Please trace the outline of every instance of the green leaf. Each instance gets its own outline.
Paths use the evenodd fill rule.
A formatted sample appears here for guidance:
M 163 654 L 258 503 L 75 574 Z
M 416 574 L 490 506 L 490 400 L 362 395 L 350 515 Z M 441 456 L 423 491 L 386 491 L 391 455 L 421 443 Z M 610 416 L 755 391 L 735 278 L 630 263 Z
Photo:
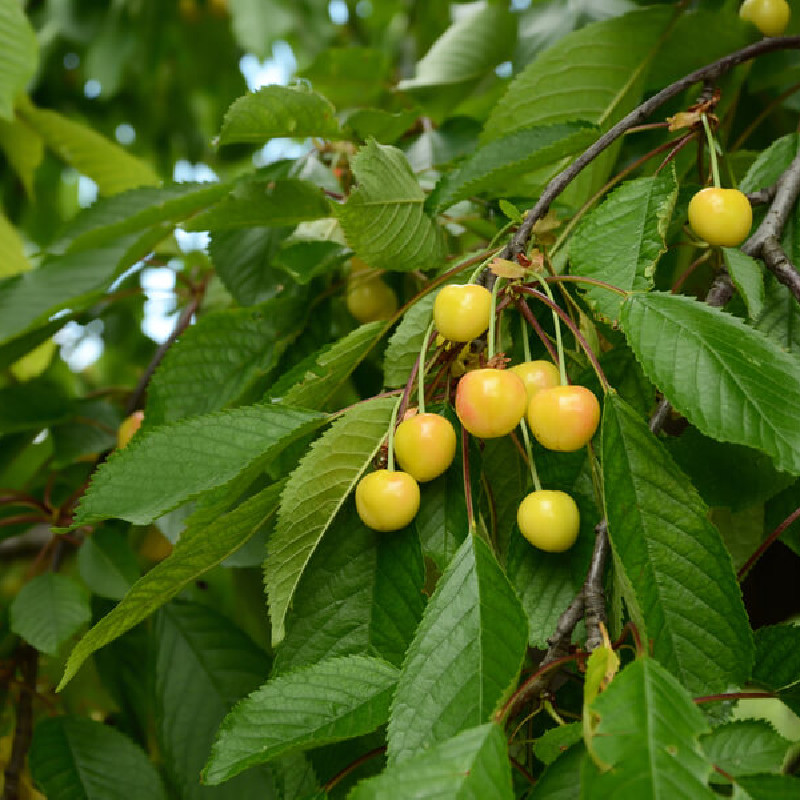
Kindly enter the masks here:
M 484 130 L 484 142 L 526 127 L 581 120 L 596 124 L 603 133 L 634 108 L 641 98 L 647 72 L 659 39 L 670 17 L 670 10 L 663 8 L 650 8 L 589 25 L 562 38 L 525 68 L 514 80 L 501 100 L 492 110 Z M 578 181 L 578 190 L 572 191 L 585 198 L 586 184 L 595 190 L 603 184 L 618 154 L 619 142 L 609 149 L 584 171 L 587 177 Z
M 766 626 L 759 629 L 755 632 L 756 653 L 752 681 L 771 690 L 778 690 L 790 687 L 800 682 L 800 627 L 792 624 Z
M 344 261 L 351 255 L 351 251 L 346 247 L 334 242 L 317 240 L 287 240 L 275 255 L 275 266 L 286 272 L 294 281 L 301 285 L 306 285 L 314 278 L 321 275 L 330 275 L 337 270 Z
M 314 551 L 346 499 L 372 460 L 386 435 L 395 398 L 381 398 L 358 404 L 339 419 L 312 446 L 290 478 L 283 494 L 276 528 L 270 540 L 265 568 L 265 582 L 270 605 L 273 644 L 278 644 L 283 639 L 285 617 L 300 579 Z
M 584 760 L 588 757 L 582 742 L 571 747 L 547 767 L 534 786 L 528 800 L 578 800 L 581 796 L 581 770 Z
M 708 759 L 715 765 L 734 777 L 764 773 L 780 773 L 790 742 L 778 734 L 770 724 L 763 720 L 738 720 L 720 726 L 701 738 L 701 745 Z
M 368 529 L 359 519 L 352 504 L 348 504 L 336 518 L 310 559 L 297 587 L 291 606 L 286 615 L 286 635 L 277 651 L 274 672 L 279 673 L 337 656 L 359 653 L 378 656 L 389 662 L 399 666 L 421 618 L 425 603 L 424 595 L 425 567 L 418 537 L 412 527 L 387 536 Z
M 800 778 L 790 775 L 754 775 L 736 779 L 736 783 L 747 792 L 748 800 L 795 800 L 800 793 Z
M 583 219 L 570 241 L 571 271 L 575 274 L 604 281 L 628 292 L 646 290 L 652 287 L 656 265 L 660 257 L 666 250 L 665 238 L 679 189 L 673 172 L 654 177 L 648 177 L 626 182 L 607 197 L 602 204 Z M 601 287 L 587 286 L 584 291 L 589 304 L 605 317 L 613 321 L 617 319 L 624 298 Z
M 100 194 L 110 195 L 141 186 L 157 186 L 161 181 L 152 168 L 147 164 L 93 130 L 54 111 L 38 109 L 28 105 L 19 111 L 21 117 L 44 141 L 56 154 L 82 174 L 88 176 L 97 184 Z
M 387 51 L 357 46 L 344 47 L 331 47 L 318 53 L 310 65 L 298 73 L 298 77 L 306 79 L 338 108 L 349 108 L 377 104 L 386 84 L 391 82 L 391 64 Z
M 171 554 L 137 581 L 117 606 L 86 633 L 72 651 L 59 686 L 59 691 L 71 679 L 88 656 L 128 631 L 181 591 L 185 586 L 234 552 L 271 518 L 277 509 L 277 499 L 283 484 L 272 484 L 228 513 L 220 515 L 205 524 L 199 523 L 186 529 Z
M 344 115 L 343 124 L 353 132 L 355 139 L 366 141 L 371 137 L 382 143 L 390 143 L 394 142 L 413 126 L 419 115 L 418 109 L 414 109 L 393 113 L 377 108 L 364 108 L 354 110 Z
M 17 95 L 23 92 L 36 71 L 38 60 L 38 45 L 35 33 L 24 13 L 23 9 L 16 0 L 3 0 L 0 4 L 0 117 L 10 121 L 14 119 L 14 106 Z
M 492 723 L 466 730 L 454 737 L 437 744 L 400 764 L 391 766 L 379 775 L 360 782 L 348 796 L 348 800 L 405 800 L 412 797 L 418 800 L 438 798 L 491 798 L 495 800 L 511 800 L 515 796 L 512 788 L 511 771 L 504 734 L 501 727 Z
M 136 555 L 128 543 L 126 537 L 117 530 L 101 528 L 84 540 L 78 552 L 78 567 L 82 579 L 94 594 L 116 600 L 120 600 L 141 575 Z
M 92 618 L 87 594 L 80 584 L 66 576 L 50 572 L 36 576 L 24 585 L 9 607 L 9 628 L 38 650 L 49 655 L 55 655 L 63 644 Z
M 765 291 L 765 303 L 760 315 L 754 322 L 754 326 L 772 340 L 784 352 L 791 356 L 795 364 L 800 368 L 800 306 L 788 288 L 780 283 L 772 276 L 767 276 Z
M 321 662 L 272 679 L 234 707 L 222 723 L 208 763 L 203 773 L 204 781 L 215 786 L 249 767 L 269 761 L 285 753 L 353 738 L 370 732 L 385 722 L 398 673 L 396 668 L 380 660 L 355 655 Z
M 312 409 L 324 408 L 327 403 L 336 393 L 379 340 L 386 329 L 386 322 L 377 321 L 360 326 L 332 345 L 323 349 L 316 358 L 314 364 L 306 372 L 302 380 L 290 388 L 281 400 L 289 405 Z
M 640 610 L 648 630 L 640 635 L 653 641 L 653 655 L 693 693 L 710 693 L 743 684 L 749 677 L 753 656 L 752 636 L 731 561 L 718 532 L 708 520 L 706 506 L 641 418 L 613 393 L 606 396 L 602 430 L 602 455 L 604 498 L 610 538 L 616 562 L 623 571 L 630 590 L 625 600 Z
M 414 78 L 402 81 L 397 88 L 404 90 L 426 87 L 438 87 L 446 85 L 478 81 L 486 75 L 500 62 L 508 58 L 509 53 L 508 46 L 516 37 L 516 18 L 501 4 L 490 3 L 477 7 L 475 11 L 459 14 L 459 18 L 440 36 L 416 66 Z
M 0 278 L 12 276 L 30 270 L 31 265 L 25 254 L 24 242 L 16 228 L 12 225 L 4 214 L 0 210 Z
M 74 400 L 67 394 L 64 385 L 45 377 L 41 377 L 22 383 L 13 383 L 0 389 L 0 434 L 31 430 L 37 432 L 56 423 L 66 421 L 72 416 L 74 408 Z
M 263 60 L 272 58 L 272 46 L 275 40 L 285 36 L 294 29 L 295 17 L 292 9 L 281 4 L 278 0 L 229 0 L 229 7 L 232 31 L 237 42 L 245 52 L 253 53 Z
M 404 387 L 412 368 L 419 355 L 423 338 L 432 318 L 432 311 L 436 293 L 432 291 L 408 309 L 388 342 L 384 357 L 384 384 L 389 387 Z
M 800 138 L 797 133 L 791 133 L 777 139 L 767 148 L 760 153 L 740 183 L 739 188 L 743 193 L 755 192 L 773 185 L 788 167 L 797 153 L 800 146 Z
M 181 227 L 188 231 L 220 230 L 259 226 L 293 226 L 303 221 L 328 217 L 331 212 L 330 205 L 319 188 L 304 180 L 291 179 L 287 180 L 272 180 L 268 182 L 248 180 L 235 187 L 227 196 L 210 209 L 194 217 Z
M 759 262 L 745 254 L 737 248 L 722 248 L 725 264 L 732 280 L 747 306 L 748 313 L 751 319 L 756 320 L 761 316 L 765 302 L 765 293 L 762 267 Z
M 547 730 L 544 734 L 537 739 L 533 746 L 534 755 L 546 765 L 550 765 L 563 753 L 583 738 L 583 727 L 581 721 L 562 725 Z
M 110 726 L 84 718 L 69 716 L 43 718 L 36 726 L 29 755 L 31 775 L 50 800 L 130 800 L 135 797 L 151 800 L 167 800 L 164 788 L 156 770 L 143 751 L 126 736 Z
M 800 406 L 800 371 L 795 362 L 763 334 L 749 327 L 736 317 L 688 297 L 666 293 L 634 294 L 624 302 L 621 320 L 626 336 L 646 374 L 680 413 L 705 434 L 721 441 L 730 441 L 759 449 L 772 456 L 778 469 L 800 474 L 800 432 L 794 409 Z
M 683 797 L 697 800 L 716 797 L 706 785 L 712 766 L 703 754 L 697 738 L 708 730 L 706 721 L 682 686 L 653 659 L 640 658 L 624 669 L 594 701 L 589 708 L 597 720 L 592 741 L 592 751 L 603 765 L 599 769 L 587 758 L 584 763 L 581 797 L 587 800 L 612 797 L 621 800 L 649 797 Z
M 85 252 L 49 257 L 36 269 L 0 280 L 0 343 L 48 321 L 55 312 L 67 308 L 73 311 L 82 310 L 99 298 L 122 268 L 130 265 L 149 251 L 153 243 L 142 239 L 137 233 L 118 239 L 108 245 Z
M 71 252 L 106 246 L 121 237 L 164 223 L 177 223 L 213 203 L 229 191 L 229 185 L 220 183 L 181 183 L 167 185 L 159 188 L 147 187 L 132 189 L 110 197 L 98 199 L 92 206 L 80 212 L 61 233 L 60 242 Z
M 491 141 L 479 149 L 459 169 L 445 177 L 437 187 L 432 199 L 436 210 L 445 209 L 464 199 L 489 191 L 492 196 L 508 194 L 509 184 L 520 175 L 557 162 L 561 159 L 585 149 L 597 136 L 597 129 L 582 122 L 572 122 L 521 129 Z
M 220 144 L 245 143 L 262 144 L 275 137 L 287 137 L 298 138 L 313 137 L 333 139 L 340 138 L 341 131 L 335 116 L 335 109 L 327 99 L 300 84 L 292 87 L 273 85 L 263 87 L 256 92 L 239 98 L 231 105 L 226 114 L 220 135 Z
M 234 703 L 257 688 L 269 672 L 270 665 L 267 655 L 225 617 L 207 606 L 176 602 L 163 607 L 156 618 L 155 693 L 157 707 L 156 716 L 159 739 L 165 756 L 165 762 L 180 788 L 182 800 L 202 800 L 207 797 L 225 800 L 254 797 L 273 797 L 273 781 L 267 769 L 252 770 L 219 788 L 203 787 L 198 776 L 207 759 L 219 725 Z
M 337 215 L 343 228 L 349 245 L 364 261 L 373 267 L 393 271 L 408 271 L 418 267 L 429 268 L 443 256 L 442 233 L 424 212 L 425 195 L 402 152 L 396 148 L 370 141 L 351 162 L 358 186 L 346 203 L 337 207 Z
M 34 195 L 34 181 L 35 173 L 42 161 L 44 153 L 42 138 L 20 119 L 15 117 L 12 122 L 7 122 L 0 118 L 0 148 L 4 153 L 10 167 L 14 170 L 25 189 L 26 195 L 32 199 Z
M 470 535 L 453 558 L 430 600 L 404 662 L 393 702 L 387 737 L 389 764 L 398 763 L 466 729 L 486 722 L 511 687 L 520 670 L 527 643 L 527 623 L 518 599 L 487 545 L 474 535 Z
M 204 315 L 181 336 L 158 367 L 148 387 L 146 417 L 148 427 L 219 410 L 237 400 L 255 381 L 271 372 L 286 349 L 300 332 L 305 319 L 303 312 L 306 298 L 288 291 L 263 304 L 242 309 L 229 309 Z
M 77 527 L 115 516 L 139 524 L 146 524 L 203 492 L 226 483 L 256 461 L 265 463 L 292 442 L 313 431 L 325 421 L 322 415 L 285 407 L 255 405 L 195 417 L 148 431 L 142 431 L 125 449 L 116 451 L 94 474 L 89 488 L 81 500 L 73 525 Z

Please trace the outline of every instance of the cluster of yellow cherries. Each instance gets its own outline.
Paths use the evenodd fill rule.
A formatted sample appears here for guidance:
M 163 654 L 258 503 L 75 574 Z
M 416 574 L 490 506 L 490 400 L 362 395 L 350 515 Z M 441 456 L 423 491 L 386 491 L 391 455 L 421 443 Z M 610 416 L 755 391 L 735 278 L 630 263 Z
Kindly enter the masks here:
M 583 386 L 562 385 L 559 369 L 549 361 L 527 361 L 510 368 L 480 368 L 467 372 L 459 381 L 456 391 L 455 409 L 462 426 L 470 433 L 482 439 L 503 437 L 526 421 L 535 438 L 547 449 L 565 452 L 580 449 L 591 439 L 599 424 L 600 406 L 594 394 Z M 419 482 L 429 481 L 442 474 L 452 462 L 456 449 L 456 434 L 450 422 L 438 414 L 418 413 L 401 422 L 394 433 L 394 454 L 401 469 L 393 469 L 391 431 L 389 468 L 374 471 L 360 480 L 355 493 L 357 511 L 363 522 L 370 528 L 381 531 L 397 530 L 409 524 L 418 511 L 420 500 Z M 574 543 L 579 531 L 579 512 L 574 500 L 564 492 L 538 488 L 525 497 L 518 509 L 517 520 L 521 532 L 533 545 L 550 552 L 563 552 Z M 493 316 L 492 295 L 484 286 L 467 284 L 445 286 L 436 296 L 433 314 L 435 330 L 444 338 L 455 343 L 468 343 L 488 330 Z

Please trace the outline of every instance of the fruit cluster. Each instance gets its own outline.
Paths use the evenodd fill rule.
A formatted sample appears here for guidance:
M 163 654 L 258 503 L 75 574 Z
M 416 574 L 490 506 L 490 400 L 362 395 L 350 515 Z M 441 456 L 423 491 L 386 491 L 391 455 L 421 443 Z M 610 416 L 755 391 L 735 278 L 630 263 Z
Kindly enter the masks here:
M 545 361 L 526 361 L 509 369 L 486 367 L 471 370 L 461 377 L 456 388 L 455 411 L 465 431 L 482 439 L 505 436 L 526 422 L 537 441 L 547 449 L 564 452 L 576 451 L 591 441 L 599 423 L 600 406 L 594 394 L 583 386 L 562 385 L 560 372 L 553 363 Z M 420 500 L 419 482 L 429 481 L 442 474 L 453 460 L 456 449 L 456 435 L 452 425 L 444 417 L 429 413 L 420 413 L 401 422 L 394 433 L 394 451 L 401 470 L 394 470 L 390 459 L 389 469 L 381 469 L 366 475 L 358 484 L 355 495 L 357 511 L 365 525 L 380 531 L 398 530 L 411 522 L 419 508 Z M 518 509 L 517 521 L 521 532 L 535 546 L 550 552 L 563 552 L 574 543 L 579 531 L 579 514 L 574 500 L 564 492 L 542 489 L 538 488 L 525 497 Z M 433 325 L 441 337 L 455 343 L 469 342 L 486 332 L 492 322 L 494 308 L 491 293 L 481 285 L 448 285 L 436 295 L 433 312 Z

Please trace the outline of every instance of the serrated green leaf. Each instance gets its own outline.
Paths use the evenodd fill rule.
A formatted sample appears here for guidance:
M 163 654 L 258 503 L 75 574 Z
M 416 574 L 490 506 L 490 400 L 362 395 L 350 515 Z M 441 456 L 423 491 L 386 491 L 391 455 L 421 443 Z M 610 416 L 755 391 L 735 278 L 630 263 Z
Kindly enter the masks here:
M 677 196 L 678 188 L 673 172 L 658 176 L 642 178 L 625 183 L 609 195 L 600 206 L 585 217 L 570 240 L 571 271 L 575 274 L 604 281 L 626 291 L 640 291 L 652 288 L 656 264 L 666 249 L 665 237 Z M 603 288 L 589 285 L 585 289 L 587 300 L 600 314 L 612 321 L 617 319 L 624 298 Z
M 737 779 L 736 784 L 746 791 L 748 800 L 795 800 L 800 793 L 800 779 L 792 775 L 753 775 Z
M 529 796 L 529 800 L 579 800 L 581 788 L 581 771 L 584 760 L 588 758 L 582 741 L 570 748 L 547 767 L 534 786 Z
M 411 370 L 419 355 L 424 335 L 431 321 L 433 305 L 437 293 L 429 293 L 406 311 L 400 323 L 388 341 L 384 357 L 384 384 L 389 387 L 398 387 L 405 386 Z
M 22 383 L 13 383 L 0 389 L 0 435 L 20 431 L 33 430 L 37 432 L 49 426 L 69 419 L 74 412 L 74 400 L 67 394 L 64 385 L 45 377 L 41 377 Z
M 576 743 L 583 739 L 583 729 L 581 721 L 550 728 L 534 742 L 533 749 L 534 756 L 546 765 L 549 765 Z
M 426 87 L 436 87 L 452 84 L 465 83 L 479 80 L 487 74 L 500 62 L 508 57 L 508 43 L 516 38 L 516 19 L 504 5 L 489 3 L 476 8 L 472 13 L 463 13 L 435 42 L 416 66 L 414 78 L 400 82 L 398 89 L 405 90 Z
M 0 210 L 0 278 L 16 275 L 31 269 L 31 265 L 25 254 L 24 243 L 18 231 Z
M 156 716 L 159 740 L 163 749 L 166 765 L 180 787 L 182 800 L 201 800 L 206 797 L 221 800 L 255 797 L 272 797 L 275 791 L 270 771 L 263 769 L 252 770 L 233 779 L 223 787 L 211 788 L 200 784 L 200 772 L 208 756 L 219 725 L 234 703 L 257 688 L 269 673 L 270 664 L 267 655 L 225 617 L 205 605 L 175 602 L 163 607 L 156 618 L 155 633 L 155 680 Z
M 275 137 L 303 138 L 312 136 L 320 138 L 336 139 L 341 137 L 341 131 L 335 116 L 335 109 L 328 100 L 303 85 L 289 87 L 276 85 L 261 87 L 257 92 L 238 98 L 230 107 L 226 113 L 220 136 L 220 144 L 245 143 L 262 144 Z
M 760 315 L 754 322 L 754 326 L 775 342 L 782 351 L 790 355 L 796 364 L 800 366 L 800 306 L 788 288 L 777 281 L 772 275 L 766 277 L 765 296 L 765 303 Z
M 597 130 L 587 123 L 574 122 L 540 126 L 518 130 L 493 140 L 477 150 L 459 169 L 445 177 L 437 187 L 432 198 L 436 210 L 445 209 L 464 199 L 492 190 L 491 196 L 507 194 L 510 181 L 522 174 L 558 162 L 563 158 L 583 150 L 597 138 Z
M 658 40 L 670 17 L 669 9 L 651 8 L 631 12 L 622 16 L 589 25 L 562 38 L 553 46 L 541 54 L 516 77 L 501 100 L 493 109 L 485 126 L 483 140 L 488 141 L 525 127 L 577 120 L 585 120 L 599 126 L 601 131 L 607 130 L 636 106 L 641 97 L 650 61 L 657 48 Z M 585 198 L 587 185 L 591 192 L 603 184 L 618 154 L 619 141 L 584 170 L 585 176 L 571 192 Z
M 60 647 L 82 626 L 91 619 L 88 595 L 79 583 L 66 576 L 50 572 L 36 576 L 24 585 L 9 607 L 9 628 L 42 653 L 54 656 Z
M 706 785 L 712 766 L 703 754 L 697 738 L 709 729 L 704 718 L 682 686 L 651 658 L 641 658 L 625 668 L 589 707 L 598 720 L 592 745 L 598 759 L 609 767 L 599 769 L 587 758 L 584 763 L 580 798 L 587 800 L 612 797 L 616 800 L 639 800 L 646 797 L 683 797 L 697 800 L 716 797 Z
M 114 517 L 144 525 L 203 492 L 226 483 L 256 461 L 265 463 L 292 442 L 318 428 L 325 420 L 323 415 L 285 407 L 255 405 L 195 417 L 148 431 L 143 431 L 125 448 L 116 452 L 94 472 L 91 485 L 81 500 L 72 525 L 76 527 Z
M 358 519 L 352 504 L 348 504 L 336 518 L 310 559 L 297 587 L 291 606 L 286 615 L 286 636 L 277 650 L 274 671 L 280 673 L 336 656 L 358 653 L 378 656 L 389 662 L 399 666 L 421 618 L 425 603 L 424 593 L 425 568 L 419 541 L 412 526 L 389 537 L 370 530 Z
M 153 242 L 143 239 L 140 234 L 131 234 L 105 246 L 85 252 L 47 258 L 38 268 L 0 280 L 0 342 L 4 342 L 36 326 L 42 325 L 57 311 L 67 308 L 73 311 L 81 310 L 99 298 L 122 268 L 131 264 L 150 250 Z
M 289 228 L 252 227 L 242 230 L 212 231 L 209 246 L 209 254 L 222 283 L 240 305 L 248 306 L 265 301 L 278 293 L 285 282 L 285 275 L 271 266 L 281 244 L 290 232 Z
M 408 271 L 418 267 L 429 268 L 443 256 L 443 244 L 441 232 L 424 212 L 425 195 L 402 152 L 396 148 L 371 141 L 354 158 L 351 164 L 358 186 L 346 203 L 337 207 L 337 214 L 350 247 L 370 266 L 391 271 Z
M 204 523 L 200 522 L 184 531 L 172 553 L 136 582 L 117 606 L 97 623 L 78 643 L 71 653 L 59 686 L 59 691 L 71 679 L 88 656 L 128 631 L 177 594 L 191 581 L 228 557 L 275 514 L 282 484 L 273 484 L 247 500 L 233 510 Z
M 120 600 L 140 576 L 138 561 L 125 536 L 116 530 L 101 528 L 83 541 L 78 552 L 78 567 L 82 579 L 94 594 L 116 600 Z
M 465 541 L 439 582 L 406 655 L 392 706 L 387 736 L 389 764 L 398 763 L 469 728 L 487 721 L 518 675 L 527 644 L 527 623 L 518 599 L 487 545 L 472 534 Z
M 778 734 L 770 724 L 763 720 L 738 720 L 717 727 L 710 733 L 700 738 L 701 746 L 707 757 L 712 763 L 734 777 L 764 773 L 780 773 L 790 742 Z
M 304 311 L 306 297 L 287 291 L 261 305 L 240 309 L 229 309 L 202 316 L 197 323 L 189 328 L 169 351 L 154 374 L 149 385 L 145 413 L 148 427 L 219 410 L 237 400 L 255 381 L 271 372 L 286 349 L 300 332 L 305 321 Z
M 393 689 L 397 681 L 398 669 L 381 660 L 354 655 L 324 661 L 271 680 L 235 706 L 222 723 L 208 763 L 203 772 L 203 780 L 212 785 L 219 784 L 249 767 L 269 761 L 285 753 L 348 739 L 370 732 L 385 722 Z
M 126 736 L 111 726 L 80 717 L 60 716 L 40 720 L 34 732 L 29 757 L 31 773 L 38 786 L 43 789 L 50 800 L 130 800 L 134 797 L 165 800 L 166 796 L 161 779 L 144 752 Z
M 762 267 L 757 261 L 736 248 L 722 248 L 725 264 L 729 274 L 746 305 L 751 319 L 756 320 L 761 316 L 765 301 L 765 293 Z
M 24 91 L 29 80 L 33 77 L 38 61 L 38 45 L 35 33 L 19 3 L 14 0 L 1 0 L 0 5 L 0 118 L 14 120 L 14 105 L 18 94 Z
M 736 317 L 688 297 L 666 293 L 630 295 L 623 306 L 621 320 L 627 339 L 648 376 L 677 410 L 701 431 L 715 439 L 743 444 L 763 451 L 772 457 L 778 470 L 800 474 L 800 431 L 794 411 L 800 404 L 800 372 L 796 363 L 763 334 L 749 327 Z
M 772 142 L 770 146 L 760 153 L 738 186 L 743 193 L 753 192 L 768 188 L 773 185 L 787 168 L 797 153 L 800 146 L 800 137 L 796 132 L 781 137 Z
M 495 800 L 510 800 L 515 796 L 512 788 L 511 771 L 504 734 L 499 725 L 488 724 L 468 729 L 454 737 L 437 744 L 400 764 L 392 766 L 379 775 L 360 782 L 348 796 L 348 800 L 406 800 L 411 797 L 421 800 L 437 798 L 491 798 Z
M 376 453 L 386 434 L 395 400 L 391 398 L 381 398 L 361 403 L 346 413 L 321 437 L 316 441 L 290 477 L 283 495 L 276 528 L 269 543 L 265 571 L 265 582 L 270 605 L 273 644 L 278 644 L 283 639 L 285 617 L 299 581 L 314 551 L 348 496 Z
M 289 405 L 312 409 L 319 409 L 323 408 L 380 339 L 387 327 L 385 322 L 375 321 L 361 326 L 318 354 L 313 365 L 305 374 L 302 380 L 290 388 L 281 400 Z
M 88 208 L 80 212 L 61 233 L 60 244 L 71 252 L 104 246 L 114 242 L 117 238 L 163 223 L 177 223 L 216 201 L 230 189 L 229 185 L 220 183 L 182 183 L 167 185 L 159 188 L 147 187 L 133 189 L 105 198 L 100 198 Z
M 3 152 L 10 166 L 16 173 L 23 186 L 28 197 L 32 199 L 34 194 L 34 175 L 43 158 L 44 148 L 41 137 L 37 134 L 19 118 L 14 118 L 10 123 L 0 118 L 0 148 Z
M 379 96 L 383 93 L 385 84 L 391 80 L 390 75 L 391 64 L 387 52 L 377 49 L 359 46 L 331 47 L 320 51 L 310 65 L 298 73 L 298 77 L 306 79 L 338 108 L 349 108 L 377 104 Z
M 88 176 L 97 184 L 100 194 L 109 195 L 142 186 L 157 186 L 161 181 L 148 164 L 132 155 L 123 148 L 107 139 L 95 131 L 54 111 L 38 109 L 29 104 L 18 111 L 21 117 L 44 141 L 56 154 L 82 174 Z
M 182 226 L 187 231 L 221 230 L 258 226 L 293 226 L 303 221 L 313 220 L 330 216 L 330 206 L 321 190 L 307 181 L 294 179 L 264 181 L 249 180 L 238 185 L 224 198 L 210 209 L 197 215 Z
M 770 689 L 779 690 L 792 686 L 800 682 L 800 626 L 789 624 L 766 626 L 757 630 L 755 635 L 756 653 L 752 678 L 754 682 Z
M 625 599 L 641 611 L 647 630 L 643 637 L 652 639 L 654 656 L 675 675 L 689 691 L 700 693 L 722 691 L 730 685 L 741 685 L 748 679 L 753 658 L 752 637 L 732 563 L 717 531 L 707 519 L 707 507 L 641 418 L 613 393 L 606 397 L 602 430 L 602 456 L 604 497 L 610 539 L 618 564 L 623 570 L 632 595 Z

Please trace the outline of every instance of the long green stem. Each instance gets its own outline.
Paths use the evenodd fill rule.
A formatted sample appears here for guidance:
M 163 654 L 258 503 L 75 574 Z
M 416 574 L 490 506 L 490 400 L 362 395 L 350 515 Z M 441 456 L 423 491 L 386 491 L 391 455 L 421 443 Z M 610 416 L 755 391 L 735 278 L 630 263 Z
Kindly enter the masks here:
M 527 362 L 531 361 L 531 351 L 526 321 L 523 315 L 520 315 L 521 330 L 524 359 Z
M 562 337 L 560 319 L 556 311 L 552 310 L 555 329 L 557 354 L 561 385 L 567 385 L 566 366 Z M 553 305 L 556 305 L 552 293 L 546 280 L 536 272 L 535 277 L 542 286 L 546 295 Z
M 490 359 L 495 355 L 497 322 L 495 318 L 497 303 L 497 297 L 502 278 L 497 278 L 492 289 L 491 298 L 490 323 L 488 330 L 488 358 Z
M 535 464 L 527 423 L 524 417 L 520 421 L 519 425 L 521 429 L 524 443 L 534 487 L 536 491 L 541 491 L 542 487 Z
M 387 467 L 389 471 L 395 471 L 394 452 L 394 445 L 395 431 L 398 413 L 401 404 L 403 400 L 402 394 L 393 408 L 390 423 L 388 437 L 388 444 Z
M 716 188 L 720 188 L 721 184 L 717 159 L 716 144 L 714 137 L 711 131 L 709 123 L 706 114 L 702 114 L 701 116 L 708 143 L 713 181 Z
M 425 413 L 425 393 L 424 384 L 426 355 L 434 327 L 434 323 L 432 320 L 425 333 L 420 350 L 419 361 L 418 386 L 418 411 L 421 415 Z
M 474 284 L 483 272 L 489 263 L 494 259 L 498 252 L 495 250 L 484 260 L 480 264 L 474 271 L 469 279 L 468 284 Z

